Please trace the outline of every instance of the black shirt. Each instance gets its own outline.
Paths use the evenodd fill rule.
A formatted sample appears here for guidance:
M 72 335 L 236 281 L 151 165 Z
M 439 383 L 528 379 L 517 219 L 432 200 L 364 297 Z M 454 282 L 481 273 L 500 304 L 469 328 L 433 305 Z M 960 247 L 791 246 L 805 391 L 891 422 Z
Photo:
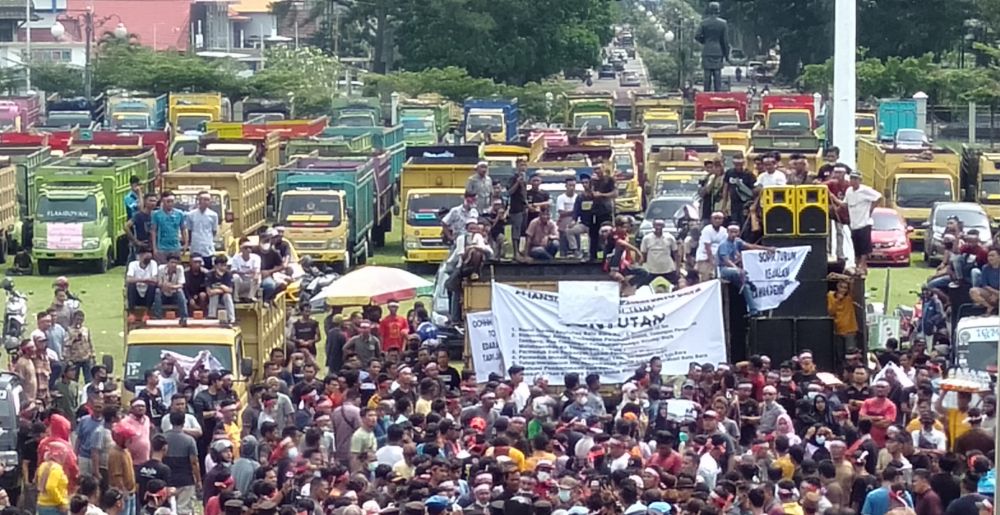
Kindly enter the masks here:
M 608 174 L 599 179 L 595 177 L 591 183 L 593 191 L 600 193 L 607 194 L 614 193 L 616 186 L 615 179 Z M 594 200 L 593 209 L 594 216 L 608 217 L 613 214 L 614 204 L 614 199 L 608 197 L 604 198 L 599 198 Z
M 589 227 L 593 226 L 594 222 L 594 213 L 593 209 L 594 201 L 592 194 L 585 192 L 576 196 L 574 207 L 575 213 L 577 214 L 579 223 Z
M 288 258 L 291 253 L 291 247 L 288 241 L 282 239 L 275 244 L 271 247 L 278 252 L 282 259 Z
M 220 275 L 214 270 L 206 279 L 208 287 L 212 287 L 216 285 L 221 285 L 226 286 L 231 289 L 233 288 L 233 281 L 232 274 L 227 271 Z
M 261 270 L 264 271 L 271 270 L 282 266 L 284 262 L 282 256 L 278 250 L 272 248 L 266 251 L 259 251 L 258 254 L 261 259 Z
M 149 461 L 135 466 L 135 477 L 137 485 L 137 499 L 145 499 L 146 488 L 149 481 L 155 479 L 160 479 L 166 483 L 170 478 L 171 472 L 171 468 L 159 460 L 151 459 Z
M 186 298 L 190 300 L 200 293 L 205 292 L 207 287 L 206 283 L 209 274 L 203 269 L 199 271 L 195 271 L 194 269 L 190 269 L 185 272 L 185 283 L 183 288 Z
M 978 515 L 980 512 L 975 503 L 988 499 L 980 494 L 971 493 L 962 496 L 954 501 L 947 505 L 945 515 Z
M 731 169 L 725 172 L 724 183 L 729 184 L 730 201 L 740 205 L 744 204 L 743 198 L 739 195 L 739 190 L 733 182 L 733 180 L 743 183 L 748 189 L 752 190 L 754 186 L 755 180 L 754 176 L 746 169 L 739 171 L 735 169 Z
M 955 500 L 961 496 L 961 489 L 959 481 L 951 474 L 946 472 L 932 475 L 929 482 L 931 487 L 940 497 L 942 506 L 947 507 Z
M 514 175 L 511 179 L 508 187 L 509 205 L 509 212 L 512 214 L 517 214 L 525 212 L 527 204 L 526 187 L 523 176 Z
M 133 234 L 135 239 L 148 245 L 151 243 L 151 234 L 150 230 L 151 226 L 151 213 L 146 213 L 140 210 L 135 212 L 132 218 L 133 228 Z
M 527 198 L 529 203 L 536 204 L 547 202 L 551 199 L 548 193 L 540 189 L 537 190 L 529 190 L 527 193 Z M 538 217 L 539 211 L 529 211 L 526 218 L 525 227 L 534 219 Z M 550 207 L 550 213 L 551 211 L 551 205 Z
M 192 402 L 192 406 L 195 416 L 202 425 L 203 433 L 203 441 L 211 442 L 214 437 L 214 433 L 216 425 L 217 417 L 204 418 L 203 413 L 209 411 L 218 411 L 222 400 L 227 397 L 221 390 L 214 395 L 207 390 L 203 390 L 196 395 Z
M 297 341 L 296 346 L 297 350 L 306 349 L 310 352 L 313 357 L 317 357 L 317 351 L 315 342 L 318 338 L 319 334 L 319 322 L 311 318 L 307 320 L 302 319 L 298 320 L 293 323 L 293 333 L 295 340 L 311 340 L 314 342 L 310 345 L 305 347 L 300 347 Z

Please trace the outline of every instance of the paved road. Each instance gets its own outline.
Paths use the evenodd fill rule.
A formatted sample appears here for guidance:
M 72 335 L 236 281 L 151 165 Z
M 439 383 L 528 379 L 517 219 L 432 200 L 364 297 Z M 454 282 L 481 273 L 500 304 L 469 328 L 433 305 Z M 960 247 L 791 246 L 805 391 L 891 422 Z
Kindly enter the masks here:
M 620 99 L 628 95 L 630 91 L 648 91 L 652 89 L 648 76 L 648 73 L 638 53 L 636 58 L 627 60 L 625 66 L 625 72 L 634 72 L 639 75 L 641 87 L 624 87 L 620 86 L 618 77 L 611 79 L 607 78 L 603 79 L 598 79 L 596 69 L 593 78 L 593 85 L 588 87 L 584 82 L 578 82 L 577 91 L 583 92 L 594 91 L 613 91 Z

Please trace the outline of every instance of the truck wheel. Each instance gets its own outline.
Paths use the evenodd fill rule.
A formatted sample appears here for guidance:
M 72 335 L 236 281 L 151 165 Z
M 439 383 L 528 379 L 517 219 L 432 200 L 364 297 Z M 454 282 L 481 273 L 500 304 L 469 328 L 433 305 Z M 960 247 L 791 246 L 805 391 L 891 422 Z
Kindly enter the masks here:
M 385 239 L 386 235 L 381 223 L 373 228 L 373 238 L 374 246 L 380 248 L 385 247 Z
M 0 263 L 5 262 L 8 254 L 9 244 L 10 238 L 8 234 L 4 234 L 0 239 Z
M 110 266 L 112 266 L 114 257 L 113 250 L 109 248 L 104 258 L 101 259 L 96 262 L 96 272 L 99 274 L 103 274 L 107 272 Z
M 49 274 L 49 262 L 44 260 L 38 260 L 37 263 L 38 274 L 43 276 Z

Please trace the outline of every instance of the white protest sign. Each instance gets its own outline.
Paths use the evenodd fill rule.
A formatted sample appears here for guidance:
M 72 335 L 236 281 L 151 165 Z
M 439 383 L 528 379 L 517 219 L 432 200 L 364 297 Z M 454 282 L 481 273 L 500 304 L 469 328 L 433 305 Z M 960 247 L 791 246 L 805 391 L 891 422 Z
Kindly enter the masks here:
M 722 311 L 721 288 L 719 281 L 712 281 L 645 299 L 620 299 L 618 318 L 613 323 L 580 325 L 560 323 L 558 311 L 559 294 L 523 289 L 497 283 L 492 286 L 492 309 L 501 351 L 507 364 L 524 366 L 526 377 L 545 376 L 551 384 L 563 384 L 564 373 L 574 372 L 582 374 L 598 373 L 606 383 L 622 383 L 631 377 L 636 368 L 655 356 L 662 357 L 663 375 L 681 375 L 687 373 L 689 362 L 726 362 L 726 344 Z
M 752 250 L 743 252 L 743 265 L 748 280 L 755 288 L 752 294 L 756 304 L 756 309 L 761 311 L 775 309 L 793 293 L 800 283 L 795 279 L 810 250 L 810 246 L 797 246 L 777 249 L 774 253 Z
M 473 365 L 476 373 L 476 381 L 481 384 L 488 382 L 488 377 L 492 372 L 504 376 L 504 367 L 495 329 L 492 311 L 483 312 L 467 313 L 466 317 L 467 321 L 466 328 L 468 332 Z
M 620 297 L 620 288 L 618 282 L 606 281 L 559 281 L 558 286 L 558 298 L 559 318 L 560 322 L 571 324 L 614 323 L 618 316 Z

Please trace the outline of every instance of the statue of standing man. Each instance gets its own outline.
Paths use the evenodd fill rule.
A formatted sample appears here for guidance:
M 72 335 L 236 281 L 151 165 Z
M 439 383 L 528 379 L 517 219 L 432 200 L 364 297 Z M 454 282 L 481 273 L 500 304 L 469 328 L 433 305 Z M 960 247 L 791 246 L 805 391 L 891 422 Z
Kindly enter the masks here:
M 709 2 L 705 15 L 695 36 L 695 40 L 702 45 L 702 65 L 704 73 L 704 92 L 721 91 L 721 80 L 723 64 L 729 57 L 730 48 L 727 36 L 728 26 L 727 21 L 719 17 L 721 5 L 717 2 Z

